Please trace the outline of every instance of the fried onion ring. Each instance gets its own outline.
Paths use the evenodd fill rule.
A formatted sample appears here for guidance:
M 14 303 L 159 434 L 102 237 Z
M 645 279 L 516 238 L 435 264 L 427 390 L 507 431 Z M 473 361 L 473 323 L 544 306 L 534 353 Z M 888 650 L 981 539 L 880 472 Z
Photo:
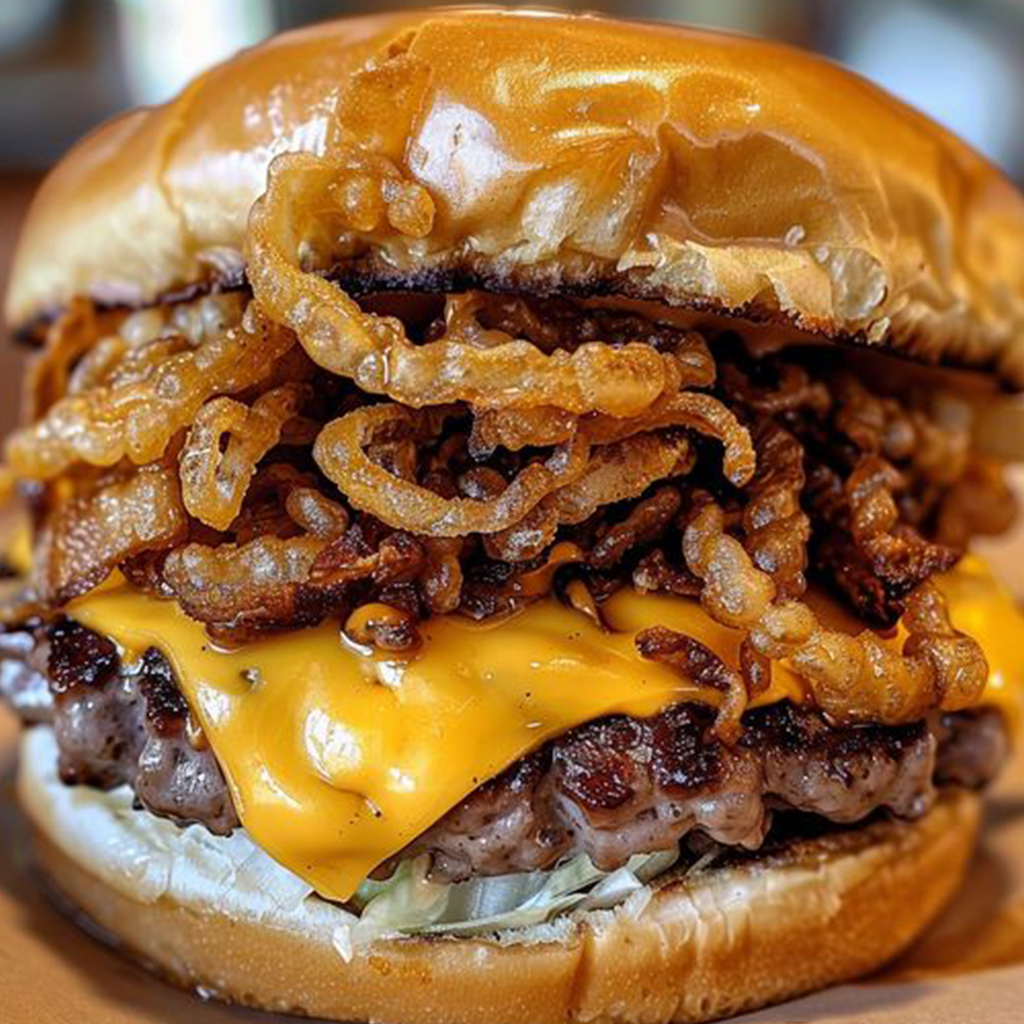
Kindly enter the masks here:
M 35 555 L 36 569 L 33 583 L 40 595 L 54 605 L 61 605 L 87 592 L 104 580 L 115 567 L 142 552 L 167 550 L 182 542 L 188 534 L 188 524 L 176 474 L 172 468 L 158 463 L 100 482 L 92 494 L 74 498 L 60 507 L 45 528 Z
M 625 419 L 606 417 L 596 417 L 586 422 L 584 430 L 593 444 L 608 444 L 639 433 L 674 427 L 686 428 L 719 439 L 725 447 L 724 464 L 725 475 L 735 486 L 742 487 L 750 481 L 756 467 L 756 456 L 749 432 L 720 400 L 711 395 L 698 392 L 682 392 L 661 400 L 642 416 Z
M 265 535 L 240 546 L 225 544 L 215 546 L 193 543 L 172 551 L 164 564 L 163 577 L 187 615 L 219 630 L 245 631 L 272 628 L 294 628 L 316 624 L 326 613 L 330 595 L 307 583 L 314 562 L 327 545 L 325 541 L 311 537 L 280 538 Z
M 474 421 L 469 443 L 471 453 L 477 456 L 488 455 L 500 446 L 516 452 L 528 446 L 544 446 L 558 444 L 568 439 L 581 423 L 599 444 L 645 430 L 669 425 L 673 411 L 687 403 L 673 402 L 672 397 L 664 397 L 642 419 L 621 423 L 599 416 L 582 420 L 564 409 L 553 406 L 517 408 L 474 409 Z M 686 335 L 673 347 L 672 379 L 666 382 L 665 396 L 671 396 L 686 388 L 710 386 L 715 381 L 716 365 L 704 338 L 692 332 Z M 708 418 L 705 412 L 701 420 L 701 410 L 708 410 L 712 399 L 704 395 L 702 400 L 691 403 L 692 422 L 679 424 L 702 428 Z M 716 414 L 714 427 L 708 431 L 718 436 L 723 422 Z M 735 429 L 730 423 L 728 429 L 732 438 Z
M 188 434 L 179 459 L 183 498 L 190 515 L 218 530 L 226 530 L 239 514 L 250 482 L 259 462 L 279 442 L 284 424 L 296 415 L 311 389 L 304 385 L 287 384 L 263 394 L 251 407 L 225 396 L 212 399 L 200 409 Z
M 364 450 L 381 434 L 397 428 L 415 431 L 423 426 L 425 414 L 390 403 L 359 408 L 328 424 L 317 438 L 313 456 L 323 472 L 339 487 L 351 504 L 393 527 L 431 537 L 450 537 L 502 530 L 520 521 L 547 495 L 579 478 L 588 467 L 589 443 L 579 434 L 558 448 L 543 462 L 529 463 L 497 498 L 485 502 L 466 498 L 445 498 L 413 482 L 400 479 L 372 461 Z
M 801 496 L 805 483 L 803 447 L 791 434 L 772 420 L 763 419 L 753 434 L 757 454 L 757 470 L 747 489 L 749 497 L 742 519 L 747 548 L 756 566 L 772 576 L 781 597 L 799 598 L 806 591 L 807 546 L 811 531 L 810 520 L 801 507 Z
M 718 710 L 713 730 L 714 734 L 727 745 L 735 745 L 741 733 L 741 719 L 750 699 L 744 677 L 741 672 L 729 666 L 717 655 L 694 638 L 664 627 L 652 627 L 639 632 L 635 639 L 635 646 L 643 658 L 671 665 L 696 684 L 726 694 Z
M 554 537 L 558 527 L 582 522 L 604 505 L 638 496 L 657 481 L 686 472 L 692 466 L 690 445 L 684 436 L 669 437 L 652 433 L 629 437 L 595 450 L 583 474 L 575 481 L 557 490 L 538 504 L 530 513 L 512 527 L 486 538 L 486 544 L 492 556 L 511 562 L 523 562 L 538 557 Z
M 748 631 L 749 641 L 758 654 L 776 660 L 786 658 L 807 683 L 819 707 L 836 724 L 871 722 L 898 724 L 919 720 L 928 710 L 940 706 L 951 710 L 967 706 L 979 698 L 988 678 L 988 665 L 979 643 L 952 628 L 945 601 L 932 583 L 925 584 L 908 599 L 904 622 L 909 634 L 901 654 L 868 629 L 856 636 L 823 628 L 811 608 L 797 600 L 778 600 L 772 578 L 755 567 L 741 543 L 726 533 L 722 508 L 709 501 L 696 514 L 684 532 L 684 553 L 690 570 L 704 581 L 700 602 L 716 622 Z
M 364 392 L 383 395 L 415 409 L 462 400 L 481 408 L 555 406 L 577 414 L 598 411 L 617 416 L 637 415 L 652 405 L 664 391 L 671 358 L 640 342 L 614 348 L 599 342 L 586 342 L 571 352 L 560 349 L 548 354 L 529 341 L 518 339 L 478 347 L 466 331 L 418 346 L 410 341 L 400 320 L 366 312 L 339 287 L 302 267 L 300 254 L 312 211 L 334 210 L 344 229 L 360 234 L 396 232 L 419 239 L 431 232 L 435 213 L 432 198 L 422 186 L 406 180 L 392 163 L 378 156 L 354 150 L 330 162 L 309 154 L 279 155 L 270 166 L 267 191 L 253 206 L 246 243 L 248 272 L 255 298 L 268 315 L 295 332 L 308 355 L 325 370 L 354 380 Z
M 295 344 L 292 335 L 252 316 L 247 316 L 245 326 L 233 328 L 154 364 L 141 378 L 61 398 L 37 423 L 14 433 L 6 444 L 6 457 L 13 471 L 21 478 L 48 480 L 57 477 L 74 464 L 82 461 L 98 466 L 110 466 L 126 457 L 139 466 L 161 458 L 171 438 L 192 422 L 203 403 L 213 395 L 235 393 L 266 378 L 276 360 Z

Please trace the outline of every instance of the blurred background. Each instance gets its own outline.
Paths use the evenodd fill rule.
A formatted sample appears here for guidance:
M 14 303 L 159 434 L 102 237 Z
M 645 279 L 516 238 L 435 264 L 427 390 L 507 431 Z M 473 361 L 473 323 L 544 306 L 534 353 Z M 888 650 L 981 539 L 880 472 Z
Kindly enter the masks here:
M 40 175 L 77 138 L 100 121 L 129 106 L 162 102 L 201 69 L 279 30 L 354 12 L 415 5 L 415 0 L 394 4 L 336 0 L 0 0 L 0 289 L 19 224 Z M 616 12 L 628 16 L 694 23 L 786 40 L 840 59 L 932 115 L 977 146 L 1019 181 L 1024 175 L 1024 0 L 654 0 L 572 0 L 555 6 Z M 18 353 L 8 344 L 0 346 L 0 428 L 6 428 L 14 417 Z

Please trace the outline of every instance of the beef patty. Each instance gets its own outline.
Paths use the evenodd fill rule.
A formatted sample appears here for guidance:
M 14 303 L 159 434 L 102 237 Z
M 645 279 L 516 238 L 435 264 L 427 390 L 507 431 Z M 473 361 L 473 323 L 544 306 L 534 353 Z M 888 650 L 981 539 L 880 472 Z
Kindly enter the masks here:
M 915 818 L 927 812 L 941 783 L 981 787 L 996 774 L 1007 752 L 1003 717 L 992 708 L 933 715 L 926 721 L 899 727 L 834 727 L 813 710 L 782 703 L 745 713 L 741 742 L 729 748 L 711 735 L 715 710 L 698 704 L 677 704 L 650 718 L 608 717 L 572 729 L 485 783 L 375 873 L 385 877 L 402 857 L 432 854 L 434 875 L 444 880 L 543 869 L 572 854 L 587 853 L 601 869 L 615 869 L 635 854 L 670 848 L 685 839 L 755 850 L 763 842 L 775 811 L 798 810 L 838 823 L 855 822 L 883 808 L 900 817 Z M 152 648 L 134 665 L 122 665 L 112 641 L 66 618 L 46 627 L 0 635 L 0 691 L 28 722 L 50 722 L 60 749 L 59 773 L 65 782 L 106 788 L 131 785 L 142 809 L 181 823 L 200 823 L 216 834 L 227 834 L 239 824 L 222 771 L 199 732 L 190 726 L 188 709 L 164 655 Z

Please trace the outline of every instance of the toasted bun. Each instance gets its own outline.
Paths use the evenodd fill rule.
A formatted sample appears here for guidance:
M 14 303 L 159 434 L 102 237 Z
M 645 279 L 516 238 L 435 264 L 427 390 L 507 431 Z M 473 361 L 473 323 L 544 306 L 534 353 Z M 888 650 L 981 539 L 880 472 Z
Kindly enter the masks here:
M 797 842 L 781 853 L 656 884 L 646 905 L 589 913 L 580 924 L 561 923 L 483 939 L 408 939 L 378 943 L 344 962 L 332 942 L 342 911 L 314 897 L 275 896 L 274 867 L 220 852 L 247 839 L 217 840 L 198 829 L 184 831 L 130 808 L 130 797 L 62 787 L 54 777 L 55 744 L 47 731 L 38 728 L 23 741 L 19 796 L 35 827 L 40 865 L 57 887 L 108 933 L 173 981 L 249 1005 L 339 1020 L 423 1024 L 558 1024 L 569 1021 L 620 1022 L 704 1021 L 771 1003 L 870 972 L 902 950 L 946 903 L 960 881 L 974 841 L 979 815 L 978 798 L 965 792 L 946 792 L 929 815 L 915 823 L 878 822 L 827 838 Z
M 140 304 L 208 279 L 216 270 L 238 274 L 249 207 L 264 189 L 268 162 L 279 153 L 304 149 L 328 154 L 352 142 L 389 157 L 431 192 L 439 212 L 427 243 L 398 239 L 341 270 L 378 285 L 481 286 L 623 294 L 695 310 L 784 324 L 826 337 L 891 347 L 929 362 L 990 368 L 1011 386 L 1024 388 L 1024 201 L 989 163 L 938 126 L 860 78 L 823 59 L 770 43 L 666 26 L 631 24 L 591 16 L 485 9 L 440 10 L 337 21 L 282 36 L 204 74 L 167 106 L 133 112 L 107 124 L 75 147 L 45 182 L 31 210 L 15 261 L 5 313 L 16 328 L 83 295 L 105 302 Z

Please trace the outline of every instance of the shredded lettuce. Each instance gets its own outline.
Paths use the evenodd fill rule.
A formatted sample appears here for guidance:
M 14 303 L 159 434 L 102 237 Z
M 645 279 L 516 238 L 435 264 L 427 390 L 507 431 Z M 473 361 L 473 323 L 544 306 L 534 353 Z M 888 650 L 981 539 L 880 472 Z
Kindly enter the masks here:
M 566 913 L 610 908 L 624 901 L 678 861 L 678 850 L 633 856 L 623 867 L 611 872 L 598 870 L 586 855 L 580 855 L 551 870 L 472 879 L 459 883 L 440 883 L 428 879 L 429 857 L 402 862 L 388 881 L 365 881 L 352 901 L 361 912 L 338 930 L 334 943 L 346 959 L 357 949 L 383 937 L 427 934 L 461 936 L 487 934 L 542 924 Z

